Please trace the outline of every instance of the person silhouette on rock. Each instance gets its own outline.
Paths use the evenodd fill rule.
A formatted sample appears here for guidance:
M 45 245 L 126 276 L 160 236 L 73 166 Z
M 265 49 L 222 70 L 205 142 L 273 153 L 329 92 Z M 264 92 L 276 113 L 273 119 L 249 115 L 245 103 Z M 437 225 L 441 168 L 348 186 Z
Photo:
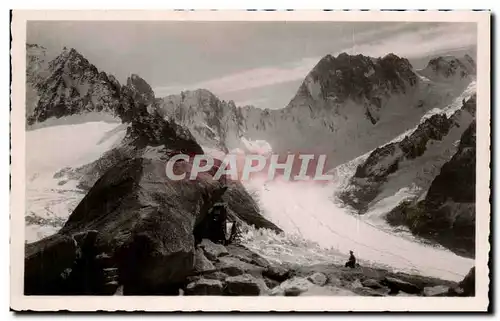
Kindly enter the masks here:
M 350 255 L 348 260 L 345 264 L 345 267 L 354 268 L 356 267 L 356 259 L 352 250 L 350 250 Z

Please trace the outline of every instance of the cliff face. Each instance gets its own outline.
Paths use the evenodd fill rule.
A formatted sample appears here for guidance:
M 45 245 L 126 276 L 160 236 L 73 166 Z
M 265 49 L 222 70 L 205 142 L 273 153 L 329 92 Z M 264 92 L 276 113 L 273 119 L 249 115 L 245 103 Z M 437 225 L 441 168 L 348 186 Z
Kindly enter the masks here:
M 411 187 L 419 189 L 423 192 L 429 188 L 434 177 L 439 174 L 438 170 L 448 161 L 457 150 L 456 143 L 462 133 L 475 116 L 475 110 L 476 98 L 474 94 L 468 100 L 461 103 L 461 107 L 449 115 L 444 112 L 432 115 L 421 122 L 413 131 L 397 141 L 378 147 L 369 154 L 365 161 L 358 165 L 354 174 L 350 180 L 348 188 L 339 195 L 344 202 L 354 208 L 361 214 L 365 213 L 370 206 L 392 193 L 396 193 L 399 189 Z
M 411 202 L 402 203 L 387 216 L 389 223 L 396 225 L 407 225 L 413 233 L 436 241 L 464 256 L 474 256 L 475 250 L 475 194 L 476 162 L 476 125 L 474 120 L 462 135 L 457 151 L 449 161 L 443 165 L 440 172 L 433 181 L 424 200 L 417 203 Z
M 36 75 L 32 72 L 29 80 L 33 85 L 37 98 L 33 102 L 35 106 L 32 113 L 28 117 L 28 124 L 44 121 L 52 117 L 59 118 L 65 116 L 90 112 L 107 112 L 113 114 L 120 102 L 120 86 L 114 77 L 100 71 L 79 53 L 74 49 L 66 49 L 53 60 L 44 65 L 32 59 L 28 59 L 28 73 L 37 69 Z

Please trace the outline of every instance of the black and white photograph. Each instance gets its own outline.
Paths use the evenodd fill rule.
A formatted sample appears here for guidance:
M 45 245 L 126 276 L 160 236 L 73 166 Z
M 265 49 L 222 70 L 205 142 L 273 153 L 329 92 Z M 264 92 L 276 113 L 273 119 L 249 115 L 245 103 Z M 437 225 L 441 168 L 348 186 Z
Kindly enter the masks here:
M 88 14 L 14 11 L 13 38 L 12 174 L 12 197 L 17 197 L 11 213 L 11 282 L 16 284 L 19 309 L 80 310 L 75 302 L 93 300 L 96 309 L 111 297 L 124 303 L 116 309 L 135 309 L 137 302 L 183 302 L 179 305 L 158 306 L 155 310 L 227 310 L 226 302 L 238 302 L 234 310 L 280 310 L 279 300 L 286 302 L 286 310 L 349 311 L 358 309 L 475 311 L 487 309 L 489 280 L 490 164 L 490 15 L 486 12 L 392 12 L 367 14 L 319 12 L 315 21 L 311 12 L 168 12 L 162 17 L 137 12 Z

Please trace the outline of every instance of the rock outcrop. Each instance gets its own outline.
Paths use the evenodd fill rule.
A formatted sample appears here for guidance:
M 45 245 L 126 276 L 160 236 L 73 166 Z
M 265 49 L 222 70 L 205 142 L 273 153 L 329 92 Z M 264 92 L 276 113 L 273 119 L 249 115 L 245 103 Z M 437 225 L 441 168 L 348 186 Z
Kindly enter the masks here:
M 409 134 L 402 139 L 376 148 L 367 158 L 364 162 L 359 165 L 349 183 L 349 188 L 339 194 L 342 201 L 357 210 L 359 214 L 364 214 L 373 202 L 379 199 L 378 197 L 387 184 L 389 185 L 390 177 L 398 175 L 400 171 L 408 175 L 408 168 L 417 166 L 421 168 L 418 172 L 414 167 L 415 176 L 411 183 L 417 184 L 420 189 L 425 190 L 429 188 L 433 178 L 433 168 L 438 168 L 444 165 L 447 160 L 447 155 L 452 148 L 455 141 L 474 117 L 475 113 L 476 96 L 472 95 L 468 100 L 463 102 L 461 108 L 448 117 L 445 113 L 434 114 L 423 121 Z M 417 161 L 422 157 L 428 157 L 424 164 Z M 438 143 L 442 145 L 438 153 L 434 152 Z M 399 189 L 408 186 L 397 185 Z M 435 175 L 440 174 L 434 171 Z M 426 178 L 422 173 L 426 173 Z
M 402 203 L 387 215 L 389 224 L 408 226 L 413 233 L 438 242 L 461 255 L 473 257 L 475 252 L 475 192 L 476 158 L 476 126 L 474 120 L 462 135 L 457 151 L 449 161 L 442 167 L 440 172 L 433 181 L 424 200 L 416 203 L 410 201 Z

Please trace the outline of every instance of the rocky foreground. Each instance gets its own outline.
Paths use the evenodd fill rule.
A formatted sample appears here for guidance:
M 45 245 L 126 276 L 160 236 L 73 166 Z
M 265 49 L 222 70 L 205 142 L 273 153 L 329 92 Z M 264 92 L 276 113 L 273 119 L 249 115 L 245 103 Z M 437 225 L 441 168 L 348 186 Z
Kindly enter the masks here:
M 137 292 L 138 288 L 122 284 L 118 267 L 113 262 L 113 258 L 105 253 L 91 253 L 97 234 L 95 230 L 67 237 L 55 236 L 44 246 L 44 256 L 40 256 L 40 251 L 34 251 L 34 247 L 28 247 L 26 272 L 28 276 L 26 286 L 26 294 L 43 294 L 35 291 L 44 288 L 44 294 L 67 295 L 187 295 L 246 296 L 268 295 L 273 296 L 465 296 L 474 296 L 475 278 L 474 267 L 460 283 L 366 267 L 348 268 L 332 264 L 293 267 L 274 264 L 239 244 L 221 245 L 205 239 L 195 248 L 191 271 L 174 286 L 159 287 L 152 292 Z M 161 272 L 168 276 L 168 268 Z

